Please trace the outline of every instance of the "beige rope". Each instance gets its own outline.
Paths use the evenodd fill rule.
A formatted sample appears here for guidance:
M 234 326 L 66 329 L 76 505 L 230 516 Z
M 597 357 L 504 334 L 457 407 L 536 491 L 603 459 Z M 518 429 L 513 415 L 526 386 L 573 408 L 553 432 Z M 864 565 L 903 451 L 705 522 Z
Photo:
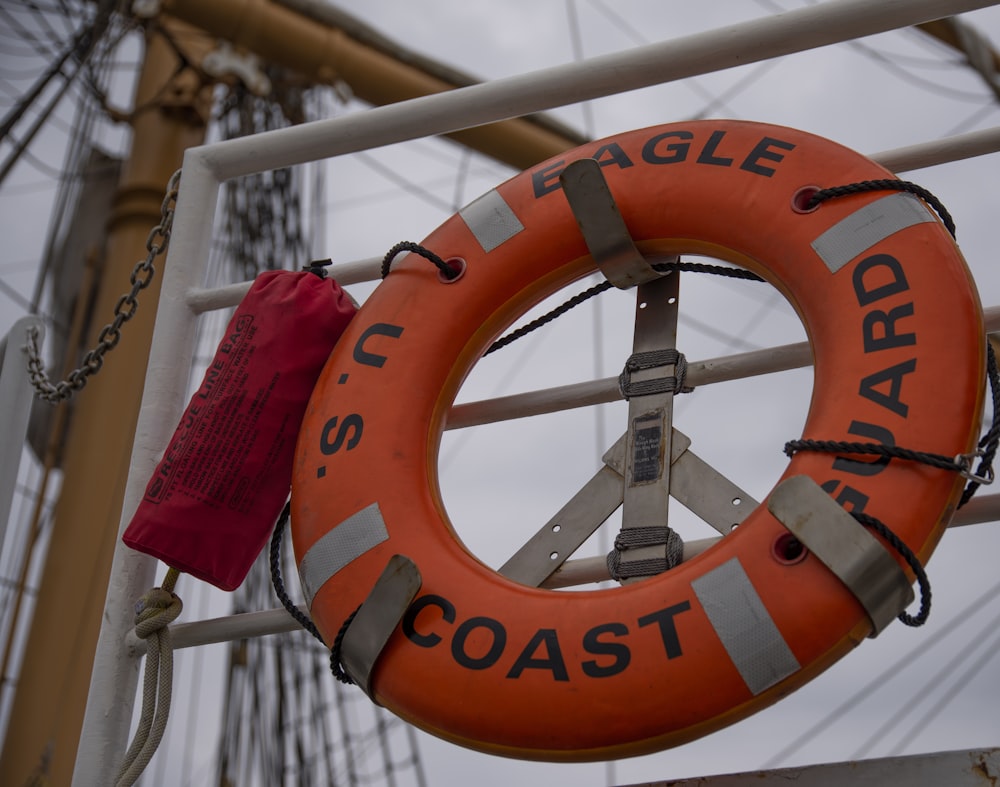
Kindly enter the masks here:
M 179 574 L 176 569 L 170 568 L 161 587 L 152 589 L 142 596 L 137 606 L 135 633 L 147 642 L 146 669 L 144 679 L 142 710 L 137 730 L 120 768 L 114 787 L 132 787 L 150 761 L 162 738 L 167 722 L 171 701 L 173 658 L 169 624 L 179 616 L 183 603 L 172 591 Z

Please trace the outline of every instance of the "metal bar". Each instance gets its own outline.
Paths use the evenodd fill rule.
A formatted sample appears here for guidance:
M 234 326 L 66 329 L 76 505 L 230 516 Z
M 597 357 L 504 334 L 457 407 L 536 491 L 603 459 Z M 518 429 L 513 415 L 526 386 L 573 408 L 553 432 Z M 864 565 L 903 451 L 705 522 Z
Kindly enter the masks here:
M 238 305 L 252 285 L 252 280 L 216 288 L 207 288 L 193 287 L 185 295 L 186 304 L 191 311 L 197 314 Z M 328 274 L 343 286 L 376 280 L 380 277 L 381 272 L 382 258 L 369 258 L 347 263 L 335 264 L 328 269 Z
M 209 247 L 213 221 L 204 217 L 213 215 L 218 193 L 218 182 L 202 167 L 196 156 L 185 155 L 182 191 L 175 209 L 175 226 L 161 287 L 160 303 L 151 344 L 144 389 L 119 528 L 119 537 L 133 515 L 164 447 L 168 442 L 188 400 L 187 373 L 178 373 L 178 365 L 190 362 L 195 350 L 197 321 L 193 312 L 183 304 L 185 293 L 204 280 L 204 257 L 199 251 Z M 113 783 L 126 746 L 138 680 L 139 660 L 123 646 L 133 625 L 135 600 L 153 585 L 157 560 L 125 547 L 118 538 L 113 560 L 109 585 L 73 778 L 76 787 Z
M 596 265 L 606 279 L 619 289 L 627 289 L 656 279 L 661 276 L 641 254 L 628 231 L 601 170 L 601 166 L 595 159 L 581 159 L 569 164 L 559 177 L 564 193 Z
M 896 0 L 873 3 L 868 0 L 838 0 L 650 45 L 375 108 L 365 112 L 291 127 L 196 148 L 197 154 L 219 180 L 270 170 L 409 140 L 448 133 L 611 95 L 758 62 L 995 5 L 991 0 Z
M 28 331 L 34 328 L 38 333 L 38 342 L 40 346 L 45 332 L 43 320 L 35 315 L 19 318 L 3 341 L 4 345 L 0 351 L 1 366 L 0 371 L 0 410 L 4 415 L 4 438 L 0 452 L 0 554 L 3 548 L 28 425 L 33 395 L 33 389 L 29 380 L 26 361 L 25 346 Z
M 953 787 L 982 787 L 995 784 L 1000 776 L 1000 748 L 945 752 L 824 764 L 675 780 L 668 782 L 673 787 L 786 787 L 790 784 L 808 785 L 812 787 L 883 787 L 887 785 L 911 785 L 915 787 L 934 787 L 938 785 Z
M 868 157 L 895 172 L 904 172 L 953 162 L 1000 151 L 1000 126 L 873 154 Z M 193 287 L 186 295 L 188 307 L 196 314 L 237 305 L 253 283 L 248 281 L 216 288 Z M 339 283 L 346 285 L 376 280 L 380 276 L 381 259 L 377 257 L 336 265 L 330 271 Z
M 622 530 L 667 525 L 670 493 L 673 402 L 673 390 L 643 394 L 636 393 L 629 398 L 628 425 L 622 511 Z M 680 273 L 673 273 L 640 285 L 636 289 L 635 325 L 633 339 L 633 355 L 676 349 L 679 287 Z M 639 581 L 640 575 L 629 576 L 627 570 L 631 565 L 633 573 L 646 560 L 668 557 L 667 542 L 656 546 L 642 546 L 620 552 L 620 567 L 624 583 Z M 661 378 L 669 373 L 679 380 L 676 364 L 632 371 L 632 382 L 637 384 Z
M 171 629 L 174 648 L 179 649 L 246 638 L 294 631 L 301 627 L 281 608 L 172 625 Z M 567 561 L 540 586 L 553 589 L 610 580 L 604 555 Z M 957 512 L 950 526 L 954 527 L 1000 521 L 1000 494 L 977 497 Z M 684 547 L 684 561 L 689 560 L 717 543 L 723 536 L 686 541 Z M 144 652 L 144 644 L 131 632 L 127 638 L 127 647 L 135 652 Z M 309 610 L 300 607 L 307 615 Z
M 617 376 L 492 399 L 455 405 L 450 411 L 445 428 L 456 429 L 621 400 Z M 687 383 L 695 387 L 809 366 L 813 361 L 808 343 L 802 342 L 695 362 L 688 362 Z M 1000 331 L 1000 305 L 984 309 L 986 332 Z
M 877 636 L 913 601 L 914 595 L 910 582 L 900 566 L 882 543 L 812 479 L 804 474 L 787 479 L 777 486 L 767 500 L 768 511 L 787 529 L 840 580 L 862 605 L 872 625 L 871 637 Z

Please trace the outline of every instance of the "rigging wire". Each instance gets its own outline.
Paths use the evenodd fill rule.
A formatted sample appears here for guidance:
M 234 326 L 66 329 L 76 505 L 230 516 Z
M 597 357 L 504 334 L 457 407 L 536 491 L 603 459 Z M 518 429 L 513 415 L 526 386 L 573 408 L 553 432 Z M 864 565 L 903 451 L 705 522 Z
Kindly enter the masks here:
M 928 692 L 914 692 L 911 697 L 875 730 L 861 746 L 850 755 L 849 759 L 859 759 L 866 756 L 919 705 L 927 699 Z M 937 689 L 942 689 L 941 678 L 946 675 L 952 674 L 984 644 L 983 638 L 978 638 L 968 648 L 960 649 L 943 665 L 935 673 L 927 684 Z M 995 654 L 996 645 L 1000 645 L 1000 634 L 998 634 L 990 644 L 987 654 L 988 659 Z M 983 628 L 987 631 L 994 630 L 1000 623 L 1000 614 L 996 614 L 990 621 L 988 625 Z M 942 690 L 947 704 L 951 692 L 947 689 Z M 902 743 L 908 742 L 909 734 L 903 736 Z M 965 675 L 961 675 L 960 682 L 965 679 Z M 918 721 L 917 729 L 922 728 Z M 938 706 L 932 706 L 932 712 Z M 973 676 L 978 669 L 972 671 Z
M 933 720 L 957 697 L 991 660 L 997 657 L 1000 646 L 1000 633 L 989 642 L 985 650 L 968 669 L 941 692 L 941 697 L 909 728 L 901 736 L 897 744 L 888 751 L 886 756 L 895 756 L 902 753 Z M 964 657 L 969 656 L 976 647 L 975 644 L 971 650 L 959 652 Z M 991 622 L 990 629 L 1000 623 L 1000 615 Z M 978 643 L 981 648 L 982 641 Z M 943 668 L 939 674 L 944 672 Z
M 864 699 L 869 697 L 892 677 L 927 654 L 937 645 L 948 640 L 948 636 L 975 614 L 990 600 L 1000 593 L 1000 581 L 977 597 L 965 607 L 946 624 L 930 635 L 929 641 L 924 647 L 908 652 L 884 669 L 852 694 L 820 720 L 802 732 L 764 762 L 759 768 L 764 769 L 773 768 L 781 764 L 789 756 L 809 743 L 846 714 L 857 707 Z
M 957 90 L 954 86 L 938 83 L 920 76 L 906 69 L 902 64 L 906 59 L 895 54 L 890 56 L 868 44 L 855 40 L 849 40 L 841 43 L 869 58 L 900 79 L 914 86 L 949 99 L 978 103 L 983 100 L 983 94 Z M 783 5 L 773 0 L 756 0 L 757 4 L 773 12 L 782 13 L 788 11 Z M 816 6 L 816 0 L 806 0 L 805 5 Z

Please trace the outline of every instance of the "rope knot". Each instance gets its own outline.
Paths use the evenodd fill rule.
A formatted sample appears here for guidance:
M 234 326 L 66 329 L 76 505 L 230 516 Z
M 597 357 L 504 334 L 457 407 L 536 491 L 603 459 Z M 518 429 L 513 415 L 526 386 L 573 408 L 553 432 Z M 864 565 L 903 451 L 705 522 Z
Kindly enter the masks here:
M 135 632 L 138 637 L 146 639 L 156 632 L 165 628 L 179 616 L 183 607 L 181 599 L 173 593 L 163 588 L 152 588 L 144 594 L 135 605 Z

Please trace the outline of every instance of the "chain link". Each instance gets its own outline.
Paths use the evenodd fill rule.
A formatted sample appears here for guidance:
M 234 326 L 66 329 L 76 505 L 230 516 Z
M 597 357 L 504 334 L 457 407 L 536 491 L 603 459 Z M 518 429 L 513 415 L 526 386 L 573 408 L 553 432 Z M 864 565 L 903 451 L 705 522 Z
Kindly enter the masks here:
M 161 206 L 161 222 L 151 229 L 146 241 L 147 256 L 136 264 L 130 275 L 131 290 L 119 298 L 115 307 L 113 321 L 102 329 L 96 347 L 86 354 L 80 367 L 69 373 L 66 380 L 54 383 L 49 379 L 40 356 L 37 329 L 31 328 L 28 332 L 26 349 L 28 357 L 27 363 L 30 380 L 39 398 L 54 404 L 70 398 L 85 386 L 89 377 L 95 375 L 102 368 L 105 354 L 115 347 L 120 342 L 122 325 L 134 317 L 138 307 L 137 294 L 149 286 L 155 274 L 154 262 L 157 257 L 165 252 L 169 243 L 180 179 L 181 171 L 177 170 L 169 180 L 166 193 Z

